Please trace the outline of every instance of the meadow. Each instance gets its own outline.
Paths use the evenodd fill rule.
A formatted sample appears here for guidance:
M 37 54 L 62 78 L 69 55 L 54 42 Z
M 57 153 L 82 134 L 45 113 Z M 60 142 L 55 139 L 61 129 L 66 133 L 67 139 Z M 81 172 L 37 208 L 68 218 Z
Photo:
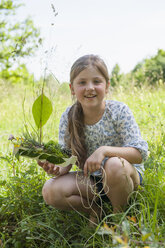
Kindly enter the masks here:
M 106 204 L 104 204 L 106 214 L 103 220 L 95 227 L 89 227 L 87 215 L 79 213 L 73 211 L 69 212 L 60 211 L 46 205 L 43 200 L 41 192 L 44 182 L 50 177 L 37 165 L 36 161 L 28 159 L 22 158 L 18 161 L 12 154 L 12 144 L 7 140 L 10 134 L 17 136 L 21 135 L 24 131 L 25 124 L 28 126 L 29 130 L 33 130 L 34 123 L 31 112 L 31 107 L 35 99 L 40 93 L 41 88 L 39 84 L 29 86 L 24 84 L 14 85 L 0 82 L 0 247 L 7 248 L 13 247 L 20 248 L 26 247 L 31 248 L 37 247 L 48 248 L 74 248 L 87 247 L 92 248 L 125 247 L 151 247 L 156 248 L 161 247 L 165 247 L 165 150 L 164 146 L 165 142 L 165 85 L 158 85 L 154 87 L 144 86 L 140 88 L 129 85 L 125 88 L 120 86 L 111 89 L 107 98 L 125 102 L 131 109 L 140 128 L 143 138 L 148 142 L 149 148 L 149 155 L 148 159 L 145 163 L 144 184 L 145 185 L 132 194 L 130 203 L 124 213 L 118 214 L 113 214 L 111 208 Z M 60 85 L 54 82 L 50 82 L 45 89 L 45 93 L 51 100 L 53 104 L 53 113 L 50 119 L 44 128 L 44 141 L 52 140 L 58 140 L 58 128 L 60 117 L 62 113 L 68 105 L 72 104 L 72 100 L 70 94 L 68 84 L 64 84 Z

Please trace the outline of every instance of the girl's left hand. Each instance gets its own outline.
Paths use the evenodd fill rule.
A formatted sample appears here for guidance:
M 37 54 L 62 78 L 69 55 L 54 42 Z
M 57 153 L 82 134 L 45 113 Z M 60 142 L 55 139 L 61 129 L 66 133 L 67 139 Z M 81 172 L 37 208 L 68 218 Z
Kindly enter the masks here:
M 104 147 L 102 146 L 98 148 L 86 161 L 84 165 L 84 175 L 87 176 L 89 171 L 90 173 L 91 171 L 91 173 L 100 169 L 101 168 L 101 164 L 104 158 L 105 158 L 104 151 Z

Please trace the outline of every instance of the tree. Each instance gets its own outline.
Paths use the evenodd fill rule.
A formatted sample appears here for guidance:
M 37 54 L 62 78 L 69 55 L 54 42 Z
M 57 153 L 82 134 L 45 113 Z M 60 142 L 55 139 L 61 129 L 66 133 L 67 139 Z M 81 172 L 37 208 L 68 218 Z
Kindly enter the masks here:
M 112 70 L 110 80 L 112 88 L 113 87 L 119 84 L 121 81 L 123 77 L 123 74 L 120 73 L 120 68 L 118 64 L 116 64 L 113 68 Z
M 160 82 L 161 82 L 165 83 L 165 51 L 161 49 L 159 49 L 156 55 L 149 58 L 145 59 L 140 63 L 136 65 L 136 67 L 132 70 L 131 75 L 132 73 L 132 77 L 135 83 L 135 85 L 141 86 L 143 84 L 155 85 Z
M 146 78 L 149 83 L 149 84 L 154 85 L 158 82 L 160 81 L 164 81 L 162 82 L 165 83 L 165 51 L 164 51 L 160 49 L 157 53 L 156 56 L 151 57 L 150 59 L 146 59 L 145 62 L 145 74 Z
M 131 80 L 134 84 L 135 86 L 139 86 L 141 87 L 145 82 L 146 84 L 145 68 L 144 69 L 145 60 L 142 60 L 142 62 L 138 63 L 131 72 L 130 74 L 131 76 Z
M 22 59 L 33 55 L 35 51 L 43 40 L 39 37 L 40 33 L 38 29 L 34 26 L 33 22 L 30 18 L 26 18 L 26 19 L 22 21 L 18 21 L 14 20 L 16 13 L 17 9 L 24 5 L 17 0 L 1 0 L 0 7 L 1 14 L 0 17 L 0 74 L 2 78 L 9 79 L 13 77 L 13 71 L 17 70 L 21 65 L 25 70 L 25 65 L 21 64 L 24 62 Z M 16 76 L 19 78 L 19 75 Z

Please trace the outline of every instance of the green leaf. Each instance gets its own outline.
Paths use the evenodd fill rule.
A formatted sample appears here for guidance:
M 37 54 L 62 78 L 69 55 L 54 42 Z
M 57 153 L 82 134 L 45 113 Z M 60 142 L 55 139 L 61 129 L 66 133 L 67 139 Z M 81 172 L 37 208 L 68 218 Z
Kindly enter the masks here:
M 18 161 L 19 159 L 19 150 L 15 155 L 15 156 L 17 159 Z
M 34 120 L 36 124 L 37 128 L 41 128 L 44 124 L 45 125 L 49 118 L 53 110 L 51 101 L 43 94 L 41 94 L 35 101 L 33 104 L 32 108 L 32 112 Z
M 46 160 L 51 163 L 56 164 L 60 164 L 64 162 L 65 162 L 65 160 L 59 157 L 53 156 L 54 155 L 47 157 L 47 159 Z
M 34 158 L 38 156 L 38 153 L 34 152 L 30 150 L 25 150 L 19 153 L 21 156 L 26 156 L 32 158 Z
M 151 235 L 153 233 L 147 233 L 144 235 L 142 235 L 142 241 L 145 242 L 147 238 L 148 239 Z
M 40 160 L 46 159 L 50 156 L 46 154 L 42 154 L 37 158 Z

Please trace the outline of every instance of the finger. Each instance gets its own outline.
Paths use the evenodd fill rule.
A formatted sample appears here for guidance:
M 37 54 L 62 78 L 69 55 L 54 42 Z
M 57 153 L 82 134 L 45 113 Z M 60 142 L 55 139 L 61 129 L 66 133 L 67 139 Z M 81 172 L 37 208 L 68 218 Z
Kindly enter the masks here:
M 61 168 L 57 167 L 53 169 L 53 174 L 57 176 L 60 175 L 60 171 L 58 170 Z
M 45 171 L 49 170 L 48 164 L 46 163 L 44 163 L 42 167 Z
M 97 163 L 96 168 L 96 170 L 99 170 L 101 168 L 101 164 L 99 163 Z
M 49 172 L 54 165 L 49 163 L 49 162 L 46 161 L 42 167 L 47 173 Z
M 59 173 L 59 167 L 55 167 L 57 166 L 51 163 L 49 163 L 48 165 L 47 163 L 47 167 L 44 167 L 46 172 L 49 174 L 58 175 Z
M 97 169 L 96 168 L 95 164 L 92 164 L 88 165 L 88 170 L 89 172 L 93 172 Z
M 93 164 L 88 164 L 88 171 L 91 172 L 91 173 L 96 171 L 100 169 L 100 165 L 97 163 L 91 163 Z
M 53 172 L 52 168 L 49 168 L 47 171 L 48 174 L 53 174 Z
M 54 164 L 49 163 L 48 165 L 48 169 L 47 173 L 49 174 L 53 174 L 54 168 L 55 167 Z
M 41 162 L 43 161 L 39 161 L 39 163 L 38 163 L 41 167 L 46 166 L 50 163 L 47 161 Z
M 59 171 L 59 167 L 54 167 L 53 170 L 54 172 L 58 172 Z
M 100 169 L 100 165 L 101 164 L 97 163 L 95 164 L 94 164 L 93 168 L 92 166 L 93 171 L 96 171 Z
M 42 162 L 39 160 L 37 161 L 38 165 L 42 167 L 44 163 L 45 162 Z

